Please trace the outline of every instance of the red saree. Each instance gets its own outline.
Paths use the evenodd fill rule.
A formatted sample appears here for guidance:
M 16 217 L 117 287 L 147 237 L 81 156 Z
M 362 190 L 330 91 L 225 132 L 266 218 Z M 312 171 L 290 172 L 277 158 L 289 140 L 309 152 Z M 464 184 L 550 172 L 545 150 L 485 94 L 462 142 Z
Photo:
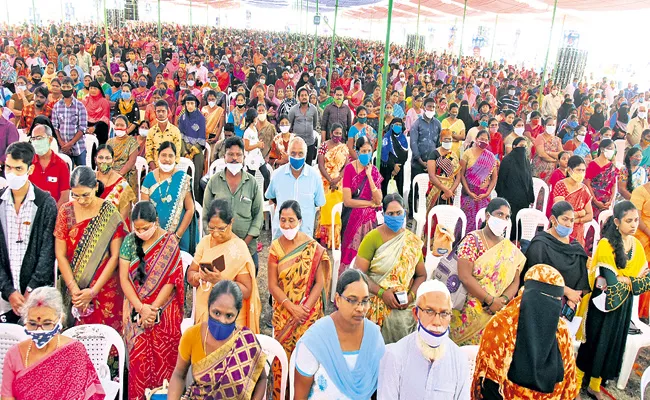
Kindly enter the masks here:
M 152 305 L 165 284 L 172 284 L 175 288 L 167 302 L 162 307 L 161 322 L 149 329 L 144 329 L 131 322 L 130 316 L 133 308 L 128 301 L 124 301 L 124 337 L 128 352 L 129 362 L 128 400 L 143 400 L 145 388 L 153 388 L 161 386 L 164 380 L 170 378 L 175 367 L 181 335 L 180 326 L 183 316 L 184 282 L 178 241 L 173 234 L 165 233 L 150 249 L 145 249 L 146 278 L 143 284 L 133 281 L 139 262 L 133 235 L 127 236 L 121 248 L 120 258 L 130 262 L 129 271 L 132 285 L 143 303 Z
M 563 179 L 555 183 L 551 196 L 552 200 L 556 197 L 561 196 L 565 198 L 565 200 L 571 204 L 575 212 L 583 210 L 591 200 L 591 195 L 586 186 L 583 183 L 580 188 L 570 193 L 569 193 Z M 584 231 L 584 223 L 579 223 L 575 222 L 573 229 L 569 239 L 576 239 L 583 247 L 585 246 Z

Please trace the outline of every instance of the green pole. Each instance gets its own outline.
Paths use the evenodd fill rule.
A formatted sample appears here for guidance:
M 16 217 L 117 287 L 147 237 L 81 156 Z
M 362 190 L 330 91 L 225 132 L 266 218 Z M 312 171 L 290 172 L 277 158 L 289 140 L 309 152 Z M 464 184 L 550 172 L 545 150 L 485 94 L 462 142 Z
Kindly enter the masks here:
M 206 27 L 209 27 L 209 0 L 206 0 Z
M 553 11 L 552 15 L 551 28 L 549 32 L 549 37 L 546 55 L 545 60 L 542 71 L 542 78 L 540 83 L 540 87 L 538 95 L 538 100 L 540 104 L 542 103 L 543 89 L 544 89 L 547 69 L 548 58 L 549 56 L 552 37 L 555 19 L 558 0 L 555 0 L 554 5 Z
M 32 0 L 32 4 L 33 20 L 33 26 L 36 27 L 36 13 L 35 4 L 35 0 Z
M 194 42 L 193 41 L 193 37 L 192 20 L 192 0 L 190 0 L 189 16 L 190 28 L 190 43 Z
M 110 58 L 111 60 L 110 51 L 109 41 L 108 28 L 108 21 L 106 4 L 106 0 L 103 1 L 104 11 L 104 27 L 105 41 L 107 66 L 110 66 Z
M 494 28 L 492 43 L 490 57 L 490 63 L 492 60 L 493 54 L 496 38 L 496 32 L 497 28 L 498 20 L 499 15 L 497 14 L 496 16 Z
M 338 12 L 338 8 L 339 0 L 336 0 L 335 7 L 334 25 L 332 30 L 332 34 L 329 65 L 328 82 L 328 94 L 332 93 L 331 92 L 331 80 L 334 64 L 333 65 L 334 53 L 334 46 L 336 31 L 336 25 Z
M 165 62 L 162 59 L 162 41 L 161 20 L 161 11 L 160 0 L 158 0 L 158 44 L 161 61 L 161 62 Z
M 303 44 L 304 42 L 304 47 L 303 56 L 306 55 L 308 44 L 307 45 L 308 31 L 308 22 L 309 4 L 309 0 L 306 0 L 305 17 L 305 34 Z
M 377 168 L 380 168 L 381 158 L 379 155 L 381 155 L 383 131 L 385 119 L 385 113 L 386 95 L 388 79 L 388 69 L 390 45 L 390 35 L 393 4 L 393 0 L 388 0 L 387 21 L 386 38 L 385 47 L 384 58 L 382 74 L 381 100 L 379 122 L 377 136 L 377 151 L 376 164 Z
M 460 44 L 458 62 L 458 68 L 460 68 L 463 47 L 463 39 L 465 22 L 467 6 L 467 0 L 465 0 L 464 5 L 463 19 L 462 24 L 461 33 Z
M 315 36 L 313 52 L 313 61 L 315 64 L 316 56 L 317 52 L 316 51 L 318 43 L 318 25 L 315 25 Z M 316 0 L 316 15 L 318 15 L 319 4 L 319 0 Z
M 418 0 L 418 10 L 416 26 L 416 40 L 415 44 L 416 58 L 416 63 L 417 63 L 420 51 L 419 46 L 420 35 L 419 34 L 420 14 L 421 0 Z

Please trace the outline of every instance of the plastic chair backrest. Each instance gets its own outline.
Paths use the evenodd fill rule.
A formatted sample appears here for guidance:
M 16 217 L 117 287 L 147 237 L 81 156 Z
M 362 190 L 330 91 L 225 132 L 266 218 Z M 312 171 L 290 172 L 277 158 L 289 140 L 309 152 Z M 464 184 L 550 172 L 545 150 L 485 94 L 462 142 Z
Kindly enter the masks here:
M 147 162 L 144 157 L 138 156 L 136 159 L 135 167 L 137 175 L 136 182 L 138 187 L 133 189 L 137 189 L 138 196 L 138 200 L 140 200 L 141 196 L 140 190 L 141 188 L 142 172 L 144 171 L 146 177 L 149 171 L 149 167 Z
M 124 378 L 123 374 L 126 357 L 125 343 L 119 333 L 109 326 L 98 324 L 87 324 L 73 327 L 63 332 L 63 335 L 79 341 L 84 345 L 89 356 L 95 367 L 99 371 L 107 365 L 109 355 L 110 351 L 113 346 L 117 349 L 118 354 L 119 376 L 120 387 L 119 388 L 119 399 L 123 399 L 123 388 Z
M 650 381 L 650 366 L 645 369 L 645 370 L 642 375 L 640 384 L 641 400 L 644 400 L 645 396 L 644 397 L 645 390 L 647 386 Z
M 459 184 L 456 189 L 454 196 L 453 206 L 459 208 L 461 208 L 462 184 Z
M 225 164 L 225 160 L 220 158 L 213 161 L 209 168 L 210 177 L 211 176 L 221 171 L 225 168 L 226 162 Z
M 0 365 L 3 365 L 5 356 L 10 347 L 20 342 L 28 339 L 29 337 L 25 332 L 24 327 L 16 324 L 2 323 L 0 326 Z M 2 371 L 0 368 L 0 381 L 2 378 Z
M 279 342 L 273 338 L 269 336 L 261 334 L 257 334 L 256 336 L 263 350 L 267 355 L 267 361 L 272 365 L 273 359 L 277 357 L 280 362 L 282 371 L 281 380 L 281 388 L 280 399 L 285 399 L 285 396 L 289 371 L 289 364 L 285 350 Z
M 539 225 L 543 225 L 544 229 L 548 229 L 549 223 L 548 219 L 545 214 L 538 210 L 533 208 L 528 208 L 522 209 L 517 213 L 515 224 L 517 231 L 517 236 L 519 236 L 519 226 L 521 221 L 521 240 L 532 240 L 535 235 Z
M 624 165 L 625 151 L 627 145 L 627 141 L 624 139 L 619 139 L 614 141 L 615 146 L 616 148 L 615 163 L 618 165 Z
M 592 229 L 594 233 L 593 236 L 593 254 L 595 254 L 595 252 L 598 242 L 600 238 L 601 229 L 597 222 L 592 219 L 592 220 L 587 223 L 584 224 L 584 238 L 586 241 L 588 234 L 589 230 Z M 585 243 L 585 246 L 587 246 L 587 243 Z
M 541 211 L 545 214 L 547 209 L 549 196 L 550 194 L 548 185 L 541 179 L 533 177 L 533 185 L 534 197 L 533 208 L 537 208 L 539 196 L 543 189 L 543 196 L 542 207 Z
M 99 144 L 97 137 L 93 134 L 84 134 L 84 138 L 86 149 L 86 165 L 91 167 L 92 163 L 92 156 L 93 148 L 96 149 L 98 148 Z
M 295 348 L 290 357 L 289 364 L 289 398 L 290 400 L 294 400 L 295 394 L 294 392 L 295 388 L 294 389 L 295 381 L 295 361 L 296 353 Z
M 600 227 L 602 229 L 607 220 L 610 216 L 613 216 L 613 211 L 608 209 L 609 210 L 605 210 L 601 211 L 598 217 L 598 224 Z
M 72 171 L 74 166 L 72 160 L 68 155 L 61 153 L 56 154 L 67 164 L 70 170 L 71 171 Z
M 180 161 L 179 163 L 180 169 L 187 173 L 188 168 L 190 170 L 190 174 L 192 185 L 194 185 L 195 179 L 195 167 L 192 161 L 192 160 L 189 159 L 185 157 L 180 157 Z
M 201 238 L 204 236 L 203 223 L 203 209 L 199 202 L 195 200 L 194 202 L 195 208 L 195 210 L 198 214 L 198 222 L 199 238 Z
M 426 194 L 428 189 L 429 181 L 429 176 L 425 173 L 416 175 L 413 179 L 411 191 L 412 190 L 413 195 L 413 202 L 415 202 L 415 197 L 416 193 L 418 197 L 418 209 L 416 209 L 414 204 L 411 204 L 413 211 L 418 214 L 426 212 Z M 416 191 L 416 184 L 417 185 L 417 193 Z

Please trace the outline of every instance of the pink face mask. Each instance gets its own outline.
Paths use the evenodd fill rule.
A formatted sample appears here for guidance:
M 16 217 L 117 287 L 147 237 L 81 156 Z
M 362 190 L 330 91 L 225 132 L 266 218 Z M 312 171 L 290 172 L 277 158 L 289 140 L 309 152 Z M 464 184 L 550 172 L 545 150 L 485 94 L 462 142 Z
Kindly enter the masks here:
M 154 234 L 155 233 L 157 228 L 156 224 L 153 224 L 149 229 L 143 232 L 139 232 L 134 229 L 134 231 L 137 237 L 144 241 L 146 241 L 150 239 Z

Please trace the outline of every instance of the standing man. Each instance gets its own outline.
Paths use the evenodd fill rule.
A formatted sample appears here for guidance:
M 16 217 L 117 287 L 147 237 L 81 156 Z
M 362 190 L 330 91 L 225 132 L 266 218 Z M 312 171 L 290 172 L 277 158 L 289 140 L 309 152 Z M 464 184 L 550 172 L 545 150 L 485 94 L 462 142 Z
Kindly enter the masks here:
M 520 103 L 516 96 L 516 89 L 514 85 L 509 85 L 508 88 L 507 94 L 500 98 L 498 98 L 497 104 L 499 111 L 503 111 L 506 109 L 514 111 L 518 111 Z
M 45 125 L 37 125 L 32 132 L 30 142 L 34 147 L 36 155 L 33 162 L 34 167 L 34 171 L 29 177 L 30 182 L 40 189 L 49 193 L 57 203 L 57 208 L 69 201 L 70 185 L 70 170 L 68 164 L 60 157 L 52 151 L 51 146 L 53 132 L 49 126 Z
M 300 230 L 312 238 L 316 213 L 316 208 L 325 205 L 325 199 L 323 185 L 320 176 L 314 167 L 305 164 L 305 160 L 307 153 L 307 146 L 302 138 L 296 136 L 289 144 L 289 162 L 276 170 L 272 177 L 265 196 L 276 204 L 276 211 L 273 217 L 273 239 L 278 238 L 281 234 L 279 227 L 279 209 L 281 204 L 288 200 L 294 200 L 299 203 L 302 213 L 302 222 Z
M 146 159 L 149 165 L 150 170 L 157 168 L 158 156 L 158 149 L 162 143 L 167 141 L 172 142 L 177 148 L 176 161 L 177 165 L 180 161 L 181 137 L 180 130 L 168 121 L 169 109 L 168 103 L 164 100 L 160 100 L 155 103 L 156 124 L 149 129 L 146 140 Z
M 160 63 L 160 55 L 158 51 L 155 51 L 152 56 L 154 61 L 149 64 L 148 63 L 148 67 L 152 76 L 153 77 L 154 77 L 159 74 L 162 74 L 163 70 L 165 66 L 164 64 Z
M 411 171 L 411 179 L 421 173 L 426 173 L 427 169 L 427 163 L 430 154 L 438 145 L 442 128 L 440 122 L 435 117 L 435 99 L 427 97 L 424 101 L 424 114 L 413 123 L 410 132 L 410 148 L 412 152 Z M 409 218 L 412 218 L 413 210 L 418 205 L 413 203 L 414 190 L 409 191 L 409 206 L 414 205 L 415 207 L 409 207 Z M 416 196 L 415 201 L 418 201 Z
M 0 191 L 0 322 L 18 323 L 20 310 L 29 294 L 35 289 L 42 286 L 52 286 L 54 282 L 54 229 L 57 216 L 56 202 L 49 194 L 36 187 L 27 180 L 33 172 L 34 147 L 25 141 L 11 144 L 6 151 L 6 175 L 8 187 Z
M 649 127 L 647 116 L 647 106 L 644 104 L 639 104 L 637 111 L 637 116 L 630 120 L 627 126 L 627 133 L 626 138 L 629 146 L 634 146 L 640 143 L 642 132 Z
M 344 92 L 343 88 L 339 86 L 334 89 L 334 101 L 325 107 L 322 118 L 321 125 L 321 144 L 330 139 L 327 136 L 331 130 L 332 125 L 336 123 L 340 124 L 343 128 L 343 132 L 347 133 L 352 123 L 352 115 L 349 108 L 343 104 L 344 98 Z
M 211 204 L 214 199 L 220 198 L 229 202 L 235 215 L 232 230 L 234 234 L 246 242 L 256 267 L 256 272 L 259 268 L 259 259 L 257 247 L 263 221 L 263 194 L 259 189 L 254 177 L 243 169 L 244 155 L 244 143 L 240 137 L 230 137 L 224 141 L 226 168 L 211 177 L 205 189 L 203 200 L 204 205 Z M 207 234 L 208 217 L 209 207 L 205 206 L 203 210 L 203 230 Z
M 78 53 L 76 54 L 78 66 L 83 70 L 84 74 L 88 74 L 91 72 L 92 60 L 90 53 L 85 51 L 85 47 L 82 43 L 79 47 Z M 84 76 L 83 74 L 79 76 Z
M 292 107 L 288 115 L 292 128 L 292 132 L 298 137 L 302 138 L 308 147 L 306 158 L 307 165 L 311 165 L 316 156 L 316 148 L 314 132 L 316 132 L 318 111 L 315 106 L 309 103 L 309 91 L 306 87 L 302 87 L 297 91 L 299 103 Z
M 52 114 L 52 122 L 57 134 L 58 141 L 60 152 L 70 156 L 75 166 L 86 164 L 86 149 L 83 137 L 87 127 L 87 112 L 83 103 L 73 97 L 73 82 L 71 78 L 67 77 L 63 79 L 61 87 L 63 98 L 57 102 L 54 106 Z
M 51 119 L 52 108 L 47 102 L 49 94 L 49 91 L 46 85 L 39 85 L 34 90 L 33 103 L 25 105 L 22 111 L 22 115 L 18 123 L 18 127 L 25 130 L 29 130 L 35 117 L 43 115 Z

